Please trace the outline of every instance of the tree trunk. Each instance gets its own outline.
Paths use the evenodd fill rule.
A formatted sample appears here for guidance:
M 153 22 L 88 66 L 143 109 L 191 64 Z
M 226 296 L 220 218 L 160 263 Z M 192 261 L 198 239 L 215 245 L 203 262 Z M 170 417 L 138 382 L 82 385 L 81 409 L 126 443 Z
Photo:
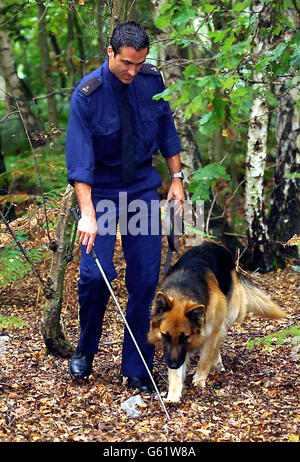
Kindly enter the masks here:
M 54 31 L 50 31 L 49 34 L 50 41 L 53 49 L 55 53 L 56 63 L 55 65 L 57 66 L 59 74 L 61 88 L 65 88 L 67 86 L 66 81 L 66 77 L 64 73 L 64 71 L 61 67 L 60 63 L 62 59 L 62 54 L 56 35 L 52 32 Z
M 81 75 L 85 75 L 85 54 L 84 43 L 83 39 L 82 30 L 78 21 L 76 10 L 74 10 L 74 22 L 75 34 L 77 41 L 80 61 Z
M 66 56 L 67 82 L 67 86 L 70 87 L 74 86 L 75 82 L 75 72 L 73 60 L 74 50 L 74 25 L 75 9 L 71 4 L 68 9 L 67 26 L 67 39 L 66 52 Z
M 53 127 L 57 126 L 58 120 L 57 108 L 56 103 L 55 95 L 52 93 L 55 91 L 55 87 L 51 72 L 49 55 L 49 51 L 47 39 L 48 39 L 47 29 L 45 17 L 46 13 L 46 8 L 43 1 L 38 0 L 38 33 L 41 56 L 41 62 L 42 70 L 44 78 L 45 88 L 47 96 L 47 101 L 49 122 Z
M 61 325 L 60 321 L 63 298 L 64 280 L 67 262 L 66 257 L 69 249 L 69 245 L 73 222 L 72 216 L 69 209 L 75 204 L 76 200 L 75 191 L 73 187 L 69 185 L 66 190 L 62 202 L 56 230 L 57 249 L 53 254 L 51 268 L 48 282 L 49 288 L 53 290 L 53 296 L 50 298 L 46 298 L 41 325 L 41 330 L 48 353 L 62 357 L 70 357 L 73 351 L 73 347 L 65 337 Z
M 99 64 L 101 65 L 105 60 L 107 55 L 106 50 L 108 43 L 107 37 L 105 37 L 104 24 L 103 18 L 104 18 L 103 14 L 104 4 L 103 0 L 97 0 L 96 3 L 95 11 L 97 28 L 98 46 L 99 54 Z
M 188 223 L 196 222 L 199 226 L 200 231 L 205 231 L 205 219 L 209 220 L 208 232 L 223 242 L 229 249 L 234 256 L 237 249 L 243 250 L 243 246 L 232 234 L 232 230 L 221 208 L 215 200 L 213 204 L 213 197 L 204 203 L 202 210 L 198 207 L 193 210 L 193 220 L 188 216 Z M 184 182 L 186 199 L 191 200 L 192 193 L 188 191 L 188 186 L 192 179 L 193 172 L 199 168 L 203 167 L 198 146 L 195 140 L 195 135 L 192 123 L 184 118 L 184 109 L 181 107 L 177 107 L 174 116 L 174 121 L 182 144 L 181 157 L 182 169 L 185 176 Z M 167 87 L 183 77 L 182 72 L 184 68 L 186 56 L 182 55 L 183 51 L 174 44 L 167 46 L 159 46 L 159 61 L 166 64 L 162 66 L 162 71 Z M 156 34 L 156 40 L 164 39 L 168 35 L 168 31 L 162 32 Z M 197 245 L 202 240 L 196 237 L 195 240 L 189 239 L 189 245 Z M 159 2 L 159 9 L 165 2 L 165 0 Z M 199 213 L 203 215 L 203 220 L 199 218 Z M 194 53 L 194 50 L 189 50 L 189 53 Z M 190 55 L 188 59 L 193 59 Z M 212 210 L 209 217 L 211 206 Z
M 112 0 L 112 10 L 109 36 L 111 37 L 114 29 L 118 24 L 124 22 L 127 18 L 128 0 Z
M 288 91 L 286 86 L 288 82 L 284 80 L 281 85 L 276 85 L 275 91 L 278 101 L 276 130 L 277 144 L 276 168 L 275 177 L 275 186 L 272 198 L 272 204 L 268 222 L 270 235 L 273 240 L 282 244 L 286 243 L 295 234 L 299 232 L 300 226 L 300 179 L 295 176 L 300 173 L 300 118 L 298 109 L 295 103 L 299 96 L 299 86 L 293 89 Z M 277 244 L 274 249 L 279 263 L 283 263 L 282 259 L 282 255 L 297 257 L 297 249 L 294 247 L 287 247 L 283 248 L 281 244 Z
M 282 246 L 288 241 L 297 233 L 299 233 L 300 225 L 300 116 L 296 102 L 299 98 L 300 80 L 296 75 L 296 70 L 292 67 L 289 73 L 289 78 L 278 78 L 279 84 L 275 84 L 274 91 L 278 101 L 276 130 L 277 144 L 275 180 L 275 185 L 272 197 L 272 204 L 268 222 L 270 235 L 275 243 L 274 250 L 278 264 L 284 263 L 284 257 L 298 257 L 297 247 L 293 246 Z M 291 8 L 286 11 L 287 16 L 294 27 L 294 29 L 299 30 L 300 24 L 300 18 L 297 10 Z M 294 34 L 293 30 L 286 30 L 283 39 L 292 39 Z M 293 81 L 294 87 L 289 89 L 288 86 Z
M 200 157 L 198 154 L 198 147 L 195 141 L 192 124 L 184 118 L 184 110 L 182 107 L 178 107 L 174 113 L 174 120 L 177 130 L 180 135 L 181 145 L 182 143 L 181 157 L 182 169 L 184 173 L 185 177 L 184 183 L 186 186 L 190 183 L 193 172 L 201 166 Z M 171 64 L 163 66 L 162 72 L 167 86 L 171 85 L 178 80 L 182 78 L 182 70 L 185 68 L 180 66 L 181 62 L 180 51 L 176 45 L 170 45 L 160 51 L 160 59 Z
M 259 269 L 263 271 L 267 270 L 270 266 L 272 256 L 268 245 L 269 239 L 264 212 L 264 176 L 267 153 L 268 123 L 268 108 L 263 93 L 264 85 L 261 83 L 254 83 L 253 88 L 257 91 L 257 95 L 254 100 L 250 114 L 250 122 L 248 132 L 248 140 L 246 164 L 245 212 L 248 228 L 247 232 L 248 238 L 248 244 L 251 256 L 251 258 L 245 263 L 249 269 Z M 270 7 L 266 6 L 264 2 L 258 1 L 254 6 L 254 12 L 260 16 L 260 22 L 258 27 L 269 27 L 271 22 L 271 14 Z M 254 55 L 259 55 L 261 51 L 269 49 L 269 42 L 256 40 L 254 51 Z M 263 73 L 254 73 L 253 80 L 257 82 L 262 82 L 264 78 Z
M 13 98 L 17 101 L 28 131 L 31 140 L 34 145 L 39 145 L 42 140 L 41 136 L 39 135 L 40 125 L 38 121 L 33 114 L 27 100 L 24 96 L 23 87 L 17 74 L 13 50 L 10 41 L 9 35 L 7 30 L 3 29 L 0 32 L 0 69 L 3 74 L 7 88 L 7 92 L 13 99 L 5 99 L 8 103 L 8 106 L 13 111 L 17 110 Z M 0 0 L 0 10 L 3 7 L 2 0 Z M 3 98 L 2 94 L 1 100 Z
M 5 202 L 0 205 L 0 208 L 2 212 L 6 217 L 9 221 L 10 221 L 16 218 L 15 215 L 15 211 L 14 204 L 13 204 L 9 202 Z M 2 151 L 2 142 L 1 129 L 1 125 L 0 127 L 0 174 L 2 174 L 6 172 L 6 168 L 4 158 Z M 0 188 L 0 196 L 5 196 L 8 194 L 9 188 L 8 182 L 6 178 L 4 181 L 2 179 L 2 184 Z

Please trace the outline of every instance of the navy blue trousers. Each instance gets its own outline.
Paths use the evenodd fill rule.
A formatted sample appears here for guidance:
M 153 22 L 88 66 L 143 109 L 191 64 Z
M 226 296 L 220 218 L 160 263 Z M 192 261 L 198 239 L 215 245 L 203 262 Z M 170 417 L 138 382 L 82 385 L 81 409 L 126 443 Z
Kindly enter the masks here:
M 150 323 L 150 307 L 158 283 L 161 257 L 161 230 L 159 217 L 159 229 L 157 234 L 157 220 L 151 217 L 151 201 L 156 200 L 155 214 L 159 216 L 158 198 L 157 189 L 143 191 L 138 193 L 138 200 L 142 200 L 147 206 L 139 216 L 142 217 L 143 225 L 141 231 L 146 234 L 131 234 L 127 228 L 127 234 L 123 232 L 125 222 L 138 225 L 134 217 L 138 217 L 135 211 L 130 212 L 122 210 L 117 193 L 111 195 L 110 200 L 115 205 L 116 217 L 107 213 L 107 209 L 99 208 L 99 202 L 104 200 L 102 193 L 92 195 L 96 212 L 98 227 L 98 234 L 95 241 L 95 252 L 110 283 L 117 275 L 113 262 L 113 256 L 116 238 L 116 232 L 112 233 L 119 222 L 123 250 L 126 263 L 126 271 L 125 282 L 128 293 L 128 300 L 126 310 L 126 319 L 151 371 L 153 365 L 154 347 L 147 340 L 147 335 Z M 78 282 L 80 331 L 79 348 L 85 352 L 97 353 L 99 341 L 101 336 L 103 319 L 110 293 L 91 254 L 86 254 L 86 248 L 81 246 L 82 255 L 80 263 L 80 278 Z M 148 377 L 148 374 L 129 333 L 125 327 L 122 357 L 122 375 L 127 376 L 133 376 Z M 111 232 L 108 234 L 99 235 L 99 226 L 100 220 L 102 229 L 104 223 Z M 136 198 L 134 194 L 127 196 L 128 203 Z M 151 233 L 153 222 L 155 222 L 155 233 Z M 120 315 L 116 307 L 117 317 Z

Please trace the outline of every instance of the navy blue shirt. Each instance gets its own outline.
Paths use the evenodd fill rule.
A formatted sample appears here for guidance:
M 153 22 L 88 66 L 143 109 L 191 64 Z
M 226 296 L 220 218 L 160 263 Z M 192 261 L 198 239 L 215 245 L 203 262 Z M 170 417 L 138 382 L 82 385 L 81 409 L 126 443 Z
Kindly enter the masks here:
M 76 181 L 96 186 L 102 182 L 98 175 L 104 175 L 103 170 L 99 171 L 96 164 L 100 162 L 109 167 L 118 167 L 121 163 L 121 131 L 120 108 L 120 93 L 124 84 L 110 71 L 107 60 L 103 65 L 85 77 L 76 87 L 72 95 L 66 139 L 66 161 L 68 172 L 68 180 L 71 185 Z M 168 158 L 180 152 L 181 146 L 175 127 L 171 111 L 168 103 L 162 100 L 156 101 L 151 98 L 165 89 L 160 72 L 153 74 L 146 74 L 141 70 L 129 86 L 129 99 L 132 111 L 135 141 L 137 172 L 142 171 L 139 166 L 152 158 L 159 150 L 163 157 Z M 87 97 L 79 91 L 83 84 L 92 78 L 97 78 L 102 84 Z M 153 173 L 153 180 L 157 184 L 157 175 Z M 151 179 L 147 173 L 147 181 L 150 187 Z M 158 185 L 153 183 L 152 188 Z

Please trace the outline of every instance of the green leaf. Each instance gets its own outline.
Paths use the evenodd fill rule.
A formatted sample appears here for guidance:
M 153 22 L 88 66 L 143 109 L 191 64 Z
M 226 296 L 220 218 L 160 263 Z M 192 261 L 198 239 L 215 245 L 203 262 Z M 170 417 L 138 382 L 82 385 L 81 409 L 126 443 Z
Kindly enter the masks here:
M 197 95 L 186 108 L 185 111 L 185 118 L 189 119 L 192 115 L 198 112 L 201 108 L 203 103 L 203 99 L 202 94 Z
M 294 52 L 291 58 L 291 65 L 299 69 L 300 69 L 300 47 L 297 47 Z
M 212 117 L 212 112 L 210 112 L 205 114 L 204 114 L 199 121 L 199 126 L 206 124 Z
M 186 25 L 190 20 L 195 18 L 195 12 L 194 10 L 187 7 L 181 9 L 175 13 L 172 19 L 172 24 L 179 26 L 182 25 Z
M 210 13 L 215 10 L 219 10 L 218 9 L 216 6 L 216 5 L 208 3 L 204 3 L 201 7 L 202 8 L 204 12 Z
M 235 3 L 235 4 L 232 9 L 232 12 L 235 13 L 240 12 L 249 6 L 251 2 L 251 0 L 246 0 L 241 2 Z
M 300 45 L 300 30 L 297 30 L 294 36 L 293 40 L 296 45 Z
M 223 90 L 227 90 L 232 89 L 232 88 L 240 79 L 241 78 L 237 75 L 229 75 L 229 76 L 222 79 L 221 82 L 221 86 Z
M 169 101 L 171 98 L 175 90 L 171 87 L 167 88 L 162 92 L 155 95 L 154 95 L 152 99 L 156 101 L 160 99 L 162 99 L 166 101 Z
M 196 65 L 194 64 L 190 64 L 184 69 L 183 74 L 185 78 L 193 77 L 198 76 L 200 72 L 200 68 Z
M 215 117 L 220 120 L 224 120 L 225 116 L 226 101 L 218 95 L 212 102 L 213 106 L 214 114 Z
M 161 7 L 159 16 L 155 19 L 155 24 L 160 28 L 168 27 L 170 25 L 175 6 L 171 4 L 167 3 L 168 4 L 165 4 Z
M 194 193 L 192 200 L 201 200 L 206 201 L 210 196 L 211 192 L 211 188 L 216 185 L 217 180 L 223 178 L 227 181 L 230 181 L 230 176 L 226 172 L 226 170 L 224 166 L 218 163 L 211 163 L 193 173 L 193 178 L 195 181 L 191 182 L 189 186 L 189 190 Z
M 224 51 L 229 51 L 231 48 L 236 39 L 235 35 L 232 33 L 231 32 L 230 36 L 225 39 L 223 45 L 222 43 L 221 49 Z
M 217 43 L 223 40 L 225 36 L 231 29 L 230 28 L 226 28 L 228 29 L 212 31 L 208 33 L 208 36 L 214 39 L 214 42 Z
M 274 107 L 276 107 L 278 104 L 277 98 L 274 95 L 270 90 L 266 89 L 265 88 L 263 92 L 265 97 L 265 98 L 269 106 Z
M 155 20 L 155 25 L 156 23 L 157 27 L 162 29 L 169 26 L 171 22 L 171 16 L 169 15 L 161 15 Z

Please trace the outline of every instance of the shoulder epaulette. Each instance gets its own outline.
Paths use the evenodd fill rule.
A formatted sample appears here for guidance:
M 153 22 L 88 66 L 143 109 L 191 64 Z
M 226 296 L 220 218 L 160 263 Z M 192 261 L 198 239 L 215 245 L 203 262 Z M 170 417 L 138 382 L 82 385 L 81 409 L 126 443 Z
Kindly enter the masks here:
M 78 91 L 82 94 L 86 96 L 90 96 L 96 89 L 102 85 L 102 82 L 96 78 L 91 78 L 91 79 L 85 82 L 81 85 L 78 87 Z
M 154 75 L 159 76 L 160 74 L 160 73 L 159 69 L 155 66 L 151 64 L 146 63 L 142 65 L 139 72 L 143 74 L 150 75 Z

